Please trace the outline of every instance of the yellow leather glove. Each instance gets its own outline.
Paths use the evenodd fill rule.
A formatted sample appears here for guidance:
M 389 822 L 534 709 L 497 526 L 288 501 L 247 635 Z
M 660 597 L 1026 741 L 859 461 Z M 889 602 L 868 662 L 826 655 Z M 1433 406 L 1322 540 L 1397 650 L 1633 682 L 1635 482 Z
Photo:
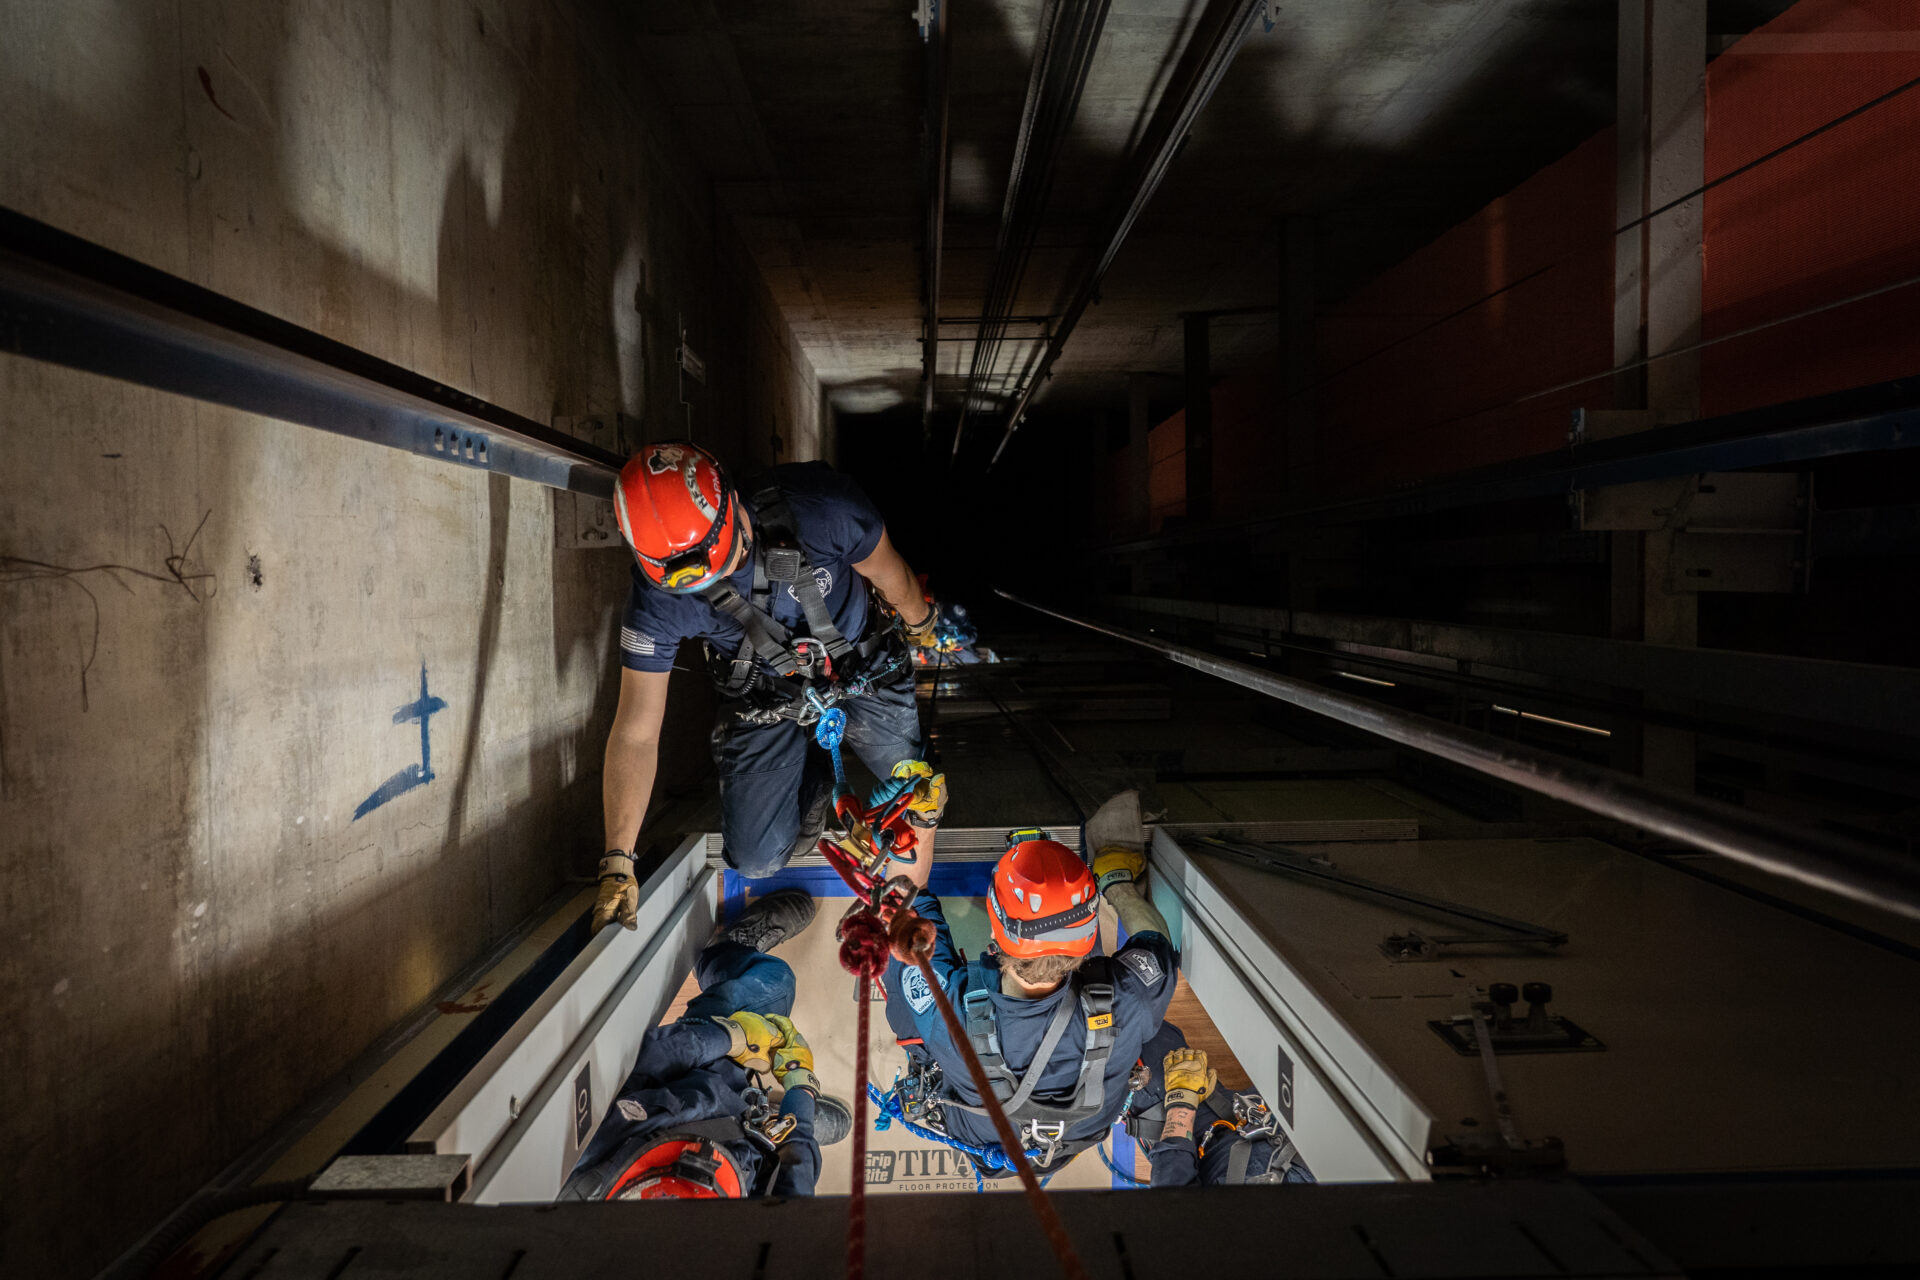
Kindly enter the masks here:
M 937 603 L 930 600 L 925 602 L 926 613 L 924 619 L 917 624 L 909 623 L 904 613 L 900 615 L 903 632 L 909 644 L 916 648 L 933 648 L 937 645 L 936 627 L 939 611 Z
M 783 1033 L 773 1020 L 749 1011 L 737 1011 L 728 1017 L 713 1019 L 728 1032 L 730 1040 L 727 1056 L 751 1072 L 766 1072 L 771 1069 L 774 1051 L 783 1044 Z
M 617 920 L 627 930 L 636 930 L 639 890 L 633 858 L 623 851 L 615 850 L 608 853 L 600 860 L 598 872 L 598 893 L 591 917 L 591 933 L 595 934 Z
M 1169 1052 L 1163 1060 L 1163 1071 L 1165 1086 L 1165 1103 L 1167 1107 L 1184 1106 L 1196 1108 L 1217 1086 L 1217 1073 L 1208 1066 L 1208 1058 L 1204 1051 L 1191 1048 L 1179 1048 Z
M 1144 853 L 1116 845 L 1102 846 L 1097 852 L 1092 867 L 1099 892 L 1104 893 L 1113 884 L 1134 883 L 1146 874 L 1146 858 Z
M 818 1095 L 819 1083 L 814 1071 L 814 1056 L 804 1037 L 789 1019 L 781 1016 L 770 1016 L 766 1019 L 777 1028 L 782 1036 L 782 1041 L 772 1057 L 772 1072 L 786 1089 L 811 1088 Z
M 898 762 L 891 771 L 892 779 L 911 780 L 914 799 L 908 805 L 907 821 L 916 828 L 929 829 L 938 826 L 948 801 L 948 792 L 944 773 L 935 773 L 927 762 L 916 760 Z

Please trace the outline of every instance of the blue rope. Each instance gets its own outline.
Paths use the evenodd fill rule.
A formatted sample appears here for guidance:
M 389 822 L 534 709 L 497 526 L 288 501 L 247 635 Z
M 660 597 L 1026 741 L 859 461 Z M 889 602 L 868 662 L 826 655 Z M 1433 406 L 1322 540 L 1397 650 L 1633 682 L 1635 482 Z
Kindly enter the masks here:
M 897 1089 L 884 1094 L 869 1081 L 866 1086 L 870 1101 L 880 1110 L 874 1121 L 875 1131 L 885 1131 L 897 1119 L 907 1131 L 923 1139 L 942 1144 L 969 1155 L 990 1168 L 1011 1171 L 1014 1167 L 1010 1159 L 998 1145 L 975 1146 L 905 1118 Z M 975 1164 L 976 1190 L 982 1190 L 984 1186 L 979 1167 Z M 1039 1157 L 1040 1149 L 1036 1147 L 1024 1152 L 1029 1160 Z
M 851 790 L 847 778 L 840 748 L 846 731 L 847 717 L 843 708 L 826 706 L 816 691 L 809 687 L 806 692 L 807 698 L 820 713 L 814 732 L 816 742 L 830 753 L 836 782 L 836 796 L 850 794 Z

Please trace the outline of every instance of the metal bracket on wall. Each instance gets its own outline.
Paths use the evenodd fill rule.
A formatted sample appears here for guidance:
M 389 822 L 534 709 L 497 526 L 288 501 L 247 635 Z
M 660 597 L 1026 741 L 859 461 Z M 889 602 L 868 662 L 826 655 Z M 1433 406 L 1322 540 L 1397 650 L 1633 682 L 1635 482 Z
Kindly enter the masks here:
M 1189 844 L 1256 869 L 1284 875 L 1432 915 L 1467 921 L 1480 927 L 1475 933 L 1433 936 L 1410 930 L 1403 934 L 1391 934 L 1378 945 L 1385 958 L 1396 963 L 1439 960 L 1445 948 L 1472 945 L 1504 945 L 1531 948 L 1557 948 L 1569 941 L 1566 932 L 1506 917 L 1471 906 L 1395 887 L 1337 870 L 1330 861 L 1287 850 L 1211 836 L 1189 837 Z
M 605 498 L 576 493 L 554 500 L 556 546 L 563 549 L 620 549 L 623 545 L 611 501 Z M 639 422 L 625 413 L 603 414 L 555 415 L 551 422 L 556 431 L 619 456 L 629 454 L 640 437 Z
M 1486 1027 L 1477 1025 L 1482 1004 L 1475 1004 L 1476 1013 L 1428 1022 L 1431 1029 L 1462 1057 L 1485 1051 L 1497 1054 L 1531 1054 L 1605 1051 L 1606 1046 L 1571 1020 L 1547 1011 L 1553 988 L 1547 983 L 1531 982 L 1517 990 L 1512 983 L 1491 983 L 1488 990 Z M 1513 1017 L 1512 1006 L 1522 994 L 1530 1004 L 1525 1017 Z

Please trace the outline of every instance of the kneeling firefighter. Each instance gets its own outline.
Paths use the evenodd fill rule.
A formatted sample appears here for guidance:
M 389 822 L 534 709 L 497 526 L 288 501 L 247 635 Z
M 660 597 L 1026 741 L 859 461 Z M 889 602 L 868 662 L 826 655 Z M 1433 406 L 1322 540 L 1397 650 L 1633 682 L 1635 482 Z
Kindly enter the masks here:
M 618 640 L 623 668 L 618 705 L 604 760 L 605 844 L 595 929 L 617 920 L 632 929 L 639 899 L 632 854 L 653 787 L 670 673 L 682 639 L 700 638 L 721 704 L 711 743 L 719 778 L 725 860 L 743 875 L 764 878 L 813 847 L 830 812 L 832 780 L 809 755 L 809 728 L 830 705 L 847 712 L 846 743 L 878 778 L 907 778 L 928 793 L 935 790 L 915 699 L 911 647 L 931 645 L 938 608 L 925 600 L 911 570 L 889 540 L 882 518 L 856 484 L 820 463 L 786 464 L 737 489 L 711 454 L 689 443 L 665 443 L 645 447 L 621 470 L 614 501 L 618 527 L 637 558 Z M 930 794 L 915 804 L 919 859 L 929 856 L 940 803 Z
M 1167 1023 L 1148 1044 L 1134 1073 L 1132 1099 L 1123 1120 L 1127 1132 L 1146 1150 L 1152 1167 L 1151 1187 L 1163 1187 L 1306 1183 L 1317 1182 L 1277 1118 L 1256 1093 L 1235 1093 L 1222 1089 L 1204 1051 L 1188 1047 L 1179 1028 Z
M 1130 1069 L 1161 1024 L 1177 983 L 1177 958 L 1163 918 L 1138 889 L 1146 858 L 1137 848 L 1103 847 L 1091 869 L 1079 855 L 1037 829 L 1011 832 L 986 894 L 993 945 L 988 954 L 969 964 L 959 956 L 937 897 L 924 889 L 926 867 L 908 871 L 923 886 L 912 907 L 936 928 L 931 966 L 960 1017 L 999 1100 L 1032 1160 L 1043 1169 L 1056 1167 L 1078 1152 L 1101 1142 L 1126 1103 Z M 920 970 L 894 959 L 885 971 L 888 1022 L 908 1052 L 910 1075 L 899 1096 L 912 1110 L 905 1118 L 940 1129 L 958 1145 L 987 1150 L 989 1159 L 972 1158 L 984 1176 L 1003 1176 L 1011 1170 L 996 1142 L 995 1129 Z M 1098 897 L 1114 905 L 1128 941 L 1114 956 L 1096 956 Z
M 796 989 L 793 970 L 766 950 L 806 928 L 817 910 L 812 897 L 798 890 L 782 890 L 757 901 L 700 954 L 694 969 L 701 991 L 677 1022 L 647 1031 L 632 1071 L 569 1175 L 558 1199 L 746 1198 L 758 1195 L 813 1195 L 820 1166 L 820 1144 L 841 1141 L 851 1132 L 851 1111 L 844 1102 L 822 1094 L 807 1041 L 789 1019 Z M 769 1096 L 776 1083 L 785 1090 L 776 1105 Z

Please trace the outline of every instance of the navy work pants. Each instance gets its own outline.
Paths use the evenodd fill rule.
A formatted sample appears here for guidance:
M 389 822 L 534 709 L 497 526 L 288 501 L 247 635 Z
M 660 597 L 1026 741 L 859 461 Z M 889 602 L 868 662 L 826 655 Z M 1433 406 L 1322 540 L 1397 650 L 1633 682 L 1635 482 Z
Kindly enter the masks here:
M 813 743 L 813 729 L 788 719 L 769 724 L 744 724 L 724 703 L 712 736 L 713 754 L 719 776 L 724 858 L 738 873 L 753 878 L 772 876 L 796 856 L 813 850 L 831 807 L 831 768 Z M 925 743 L 915 699 L 913 669 L 906 666 L 862 696 L 840 701 L 848 720 L 844 743 L 877 778 L 886 778 L 897 763 L 924 758 Z

